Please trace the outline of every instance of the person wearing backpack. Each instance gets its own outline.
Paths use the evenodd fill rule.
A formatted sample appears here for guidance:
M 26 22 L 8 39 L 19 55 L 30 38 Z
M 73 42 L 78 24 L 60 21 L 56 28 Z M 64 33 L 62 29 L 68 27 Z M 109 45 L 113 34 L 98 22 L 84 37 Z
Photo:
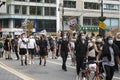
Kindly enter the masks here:
M 25 33 L 23 33 L 21 38 L 19 39 L 18 44 L 18 48 L 21 59 L 21 66 L 23 66 L 23 59 L 26 66 L 27 64 L 27 50 L 28 38 L 27 39 Z M 23 57 L 25 57 L 25 61 L 24 58 Z

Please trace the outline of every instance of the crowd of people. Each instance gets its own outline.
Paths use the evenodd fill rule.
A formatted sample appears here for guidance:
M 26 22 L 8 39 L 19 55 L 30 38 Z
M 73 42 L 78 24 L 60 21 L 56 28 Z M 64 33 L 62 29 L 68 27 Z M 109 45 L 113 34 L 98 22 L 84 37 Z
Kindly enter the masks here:
M 66 62 L 69 54 L 71 58 L 71 66 L 76 66 L 76 70 L 77 78 L 79 80 L 79 77 L 81 69 L 85 69 L 84 62 L 86 58 L 88 61 L 93 60 L 95 60 L 99 62 L 99 60 L 103 60 L 101 67 L 102 67 L 106 75 L 106 80 L 112 80 L 114 73 L 115 70 L 119 71 L 120 57 L 120 40 L 115 36 L 111 36 L 111 35 L 104 37 L 103 37 L 100 35 L 96 35 L 92 33 L 91 36 L 89 33 L 89 35 L 84 31 L 85 32 L 73 33 L 69 32 L 68 34 L 65 34 L 61 37 L 46 37 L 46 35 L 37 36 L 35 37 L 31 35 L 32 36 L 27 37 L 24 33 L 19 36 L 15 36 L 14 40 L 13 38 L 12 40 L 11 36 L 8 36 L 4 39 L 3 44 L 5 59 L 8 60 L 12 60 L 11 51 L 12 49 L 12 52 L 15 52 L 16 58 L 21 61 L 21 66 L 27 65 L 30 64 L 34 64 L 34 57 L 37 56 L 39 57 L 39 65 L 42 65 L 42 60 L 44 59 L 44 63 L 43 65 L 46 66 L 46 59 L 49 54 L 50 50 L 52 54 L 52 59 L 56 59 L 61 56 L 62 60 L 62 68 L 64 71 L 68 71 L 67 70 Z M 120 36 L 119 34 L 118 36 Z M 3 55 L 3 52 L 2 53 Z M 27 56 L 28 55 L 30 56 Z

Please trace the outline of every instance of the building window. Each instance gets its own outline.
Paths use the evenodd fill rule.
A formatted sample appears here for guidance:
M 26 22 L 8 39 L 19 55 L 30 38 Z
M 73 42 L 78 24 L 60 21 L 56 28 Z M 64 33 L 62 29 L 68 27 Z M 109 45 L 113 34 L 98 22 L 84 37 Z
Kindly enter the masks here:
M 26 0 L 13 0 L 16 1 L 28 1 Z
M 36 6 L 30 6 L 30 13 L 29 11 L 30 15 L 36 15 Z
M 100 4 L 98 3 L 84 2 L 84 3 L 84 9 L 94 9 L 99 10 L 100 8 Z
M 56 8 L 54 7 L 45 7 L 45 16 L 56 16 Z
M 42 2 L 42 0 L 37 0 L 37 2 Z
M 26 13 L 27 9 L 27 6 L 22 6 L 22 14 L 27 14 L 27 11 Z
M 45 0 L 45 3 L 56 3 L 56 0 Z
M 15 14 L 21 14 L 21 6 L 19 5 L 15 5 L 15 12 L 14 10 Z
M 30 0 L 30 2 L 42 2 L 42 0 Z
M 37 27 L 38 30 L 36 31 L 42 31 L 40 30 L 46 29 L 48 33 L 49 32 L 56 32 L 56 20 L 38 20 L 38 27 L 37 25 L 38 29 Z
M 64 7 L 69 8 L 76 8 L 76 1 L 64 1 Z
M 104 4 L 103 8 L 104 6 L 104 10 L 119 10 L 119 5 L 115 4 Z
M 105 21 L 106 24 L 108 28 L 115 29 L 113 28 L 118 28 L 119 26 L 119 19 L 115 18 L 107 18 Z
M 88 17 L 84 17 L 83 20 L 83 25 L 87 25 L 86 26 L 90 25 L 94 26 L 98 26 L 99 22 L 98 18 L 94 17 L 96 18 Z
M 30 0 L 30 2 L 36 2 L 36 0 Z
M 15 28 L 21 28 L 22 21 L 20 20 L 14 20 L 14 24 Z
M 42 15 L 43 11 L 43 8 L 41 7 L 37 7 L 37 15 Z
M 9 28 L 9 24 L 8 26 L 9 20 L 5 19 L 7 20 L 0 20 L 0 24 L 1 22 L 0 27 L 5 28 Z
M 84 18 L 83 21 L 83 25 L 91 25 L 91 19 L 89 18 Z

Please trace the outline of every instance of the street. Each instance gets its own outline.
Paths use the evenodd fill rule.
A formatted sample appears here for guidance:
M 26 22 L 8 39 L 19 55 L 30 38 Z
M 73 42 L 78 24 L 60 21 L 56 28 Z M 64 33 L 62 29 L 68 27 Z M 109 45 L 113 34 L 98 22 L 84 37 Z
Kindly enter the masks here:
M 70 57 L 68 59 L 67 64 L 67 68 L 68 72 L 67 70 L 66 72 L 62 70 L 61 63 L 62 63 L 61 60 L 62 62 L 61 58 L 57 59 L 51 59 L 50 55 L 47 60 L 47 65 L 45 66 L 41 65 L 40 67 L 39 63 L 39 59 L 37 58 L 34 59 L 34 64 L 29 65 L 25 66 L 26 65 L 22 66 L 20 64 L 20 60 L 18 61 L 14 59 L 12 60 L 5 60 L 4 58 L 0 58 L 0 72 L 1 70 L 0 76 L 0 80 L 76 80 L 76 69 L 74 65 L 73 67 L 71 66 Z M 114 79 L 112 80 L 120 80 L 120 72 L 115 72 Z M 13 56 L 13 58 L 15 58 L 14 53 L 12 54 Z

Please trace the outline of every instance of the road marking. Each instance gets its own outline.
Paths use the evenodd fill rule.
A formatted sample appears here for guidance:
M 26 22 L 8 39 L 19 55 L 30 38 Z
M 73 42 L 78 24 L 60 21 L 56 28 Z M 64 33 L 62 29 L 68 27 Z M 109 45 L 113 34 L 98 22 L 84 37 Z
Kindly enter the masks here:
M 35 80 L 23 74 L 12 68 L 8 66 L 1 62 L 0 63 L 0 67 L 8 71 L 21 78 L 24 80 Z
M 47 59 L 47 62 L 59 65 L 63 65 L 62 64 L 57 62 L 52 61 L 48 61 Z M 69 68 L 76 69 L 76 68 L 69 65 L 66 66 Z M 115 76 L 112 78 L 120 80 L 120 78 Z

